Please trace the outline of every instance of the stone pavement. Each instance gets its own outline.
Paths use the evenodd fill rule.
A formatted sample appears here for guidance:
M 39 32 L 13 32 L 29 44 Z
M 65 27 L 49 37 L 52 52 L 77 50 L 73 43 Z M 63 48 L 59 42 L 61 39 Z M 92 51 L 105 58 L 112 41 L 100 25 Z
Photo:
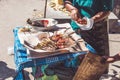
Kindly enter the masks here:
M 26 25 L 26 20 L 32 16 L 35 9 L 39 10 L 43 15 L 44 9 L 45 0 L 0 0 L 0 38 L 1 36 L 0 40 L 0 44 L 1 42 L 0 47 L 0 80 L 12 80 L 12 76 L 13 78 L 15 75 L 15 70 L 14 57 L 7 54 L 8 53 L 7 51 L 9 46 L 13 46 L 14 42 L 13 31 L 12 33 L 13 28 L 15 28 L 17 26 L 22 26 Z M 114 55 L 115 54 L 118 52 L 120 52 L 120 35 L 118 34 L 111 34 L 109 35 L 110 41 L 109 40 L 110 44 L 110 55 Z M 47 15 L 48 13 L 47 17 L 60 18 L 64 18 L 66 17 L 67 19 L 66 15 L 62 14 L 63 13 L 58 11 L 58 12 L 51 10 L 53 9 L 48 8 L 47 11 Z M 120 62 L 116 62 L 109 65 L 112 65 L 110 66 L 110 70 L 113 69 L 117 70 L 116 71 L 120 72 Z M 26 74 L 27 74 L 29 73 L 27 72 L 32 70 L 28 69 L 26 70 Z M 32 80 L 32 76 L 30 76 L 31 80 Z M 27 79 L 29 79 L 28 77 Z

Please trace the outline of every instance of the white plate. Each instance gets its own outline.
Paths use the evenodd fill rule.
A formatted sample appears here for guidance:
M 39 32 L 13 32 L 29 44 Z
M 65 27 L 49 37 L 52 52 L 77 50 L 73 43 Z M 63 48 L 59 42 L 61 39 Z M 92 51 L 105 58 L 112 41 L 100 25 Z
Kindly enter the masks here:
M 88 22 L 87 23 L 86 25 L 82 25 L 78 23 L 75 21 L 78 26 L 83 30 L 88 30 L 92 29 L 94 21 L 93 20 L 86 17 L 82 18 L 84 19 Z

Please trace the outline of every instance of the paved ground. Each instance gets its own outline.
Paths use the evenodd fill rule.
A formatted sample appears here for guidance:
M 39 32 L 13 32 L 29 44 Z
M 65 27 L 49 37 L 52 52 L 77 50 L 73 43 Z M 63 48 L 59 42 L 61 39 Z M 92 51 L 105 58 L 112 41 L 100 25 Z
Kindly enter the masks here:
M 25 22 L 27 18 L 31 17 L 34 11 L 32 10 L 37 9 L 43 13 L 44 7 L 44 1 L 46 0 L 20 0 L 22 1 L 18 0 L 0 0 L 0 38 L 1 36 L 0 41 L 0 80 L 12 80 L 12 77 L 16 76 L 15 75 L 15 70 L 14 57 L 7 54 L 7 51 L 9 46 L 13 46 L 14 41 L 13 38 L 14 38 L 13 35 L 13 31 L 12 33 L 13 28 L 17 26 L 21 26 L 26 25 L 26 22 Z M 118 34 L 111 34 L 109 35 L 110 41 L 110 55 L 113 55 L 117 53 L 118 52 L 120 52 L 120 35 Z M 118 71 L 119 73 L 120 71 L 120 62 L 117 62 L 112 64 L 116 64 L 114 65 L 111 64 L 110 69 L 114 69 Z M 60 18 L 63 18 L 61 17 L 66 15 L 62 15 L 62 16 L 52 12 L 50 8 L 47 13 L 49 15 L 46 17 L 52 17 L 54 15 L 54 17 L 56 16 Z M 114 66 L 117 65 L 119 66 L 116 67 Z M 60 12 L 59 12 L 60 14 L 62 13 Z M 49 14 L 52 13 L 53 13 L 53 14 Z

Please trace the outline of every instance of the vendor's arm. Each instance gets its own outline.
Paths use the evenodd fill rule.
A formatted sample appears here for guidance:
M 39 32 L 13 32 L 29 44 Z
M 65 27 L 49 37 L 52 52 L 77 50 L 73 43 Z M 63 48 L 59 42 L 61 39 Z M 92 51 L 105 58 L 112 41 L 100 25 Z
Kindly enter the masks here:
M 76 21 L 80 18 L 81 18 L 77 8 L 73 6 L 71 0 L 65 0 L 65 6 L 66 8 L 70 13 L 71 18 Z
M 110 12 L 111 11 L 104 11 L 102 12 L 97 13 L 94 17 L 93 15 L 92 19 L 93 19 L 95 23 L 101 21 L 109 16 Z

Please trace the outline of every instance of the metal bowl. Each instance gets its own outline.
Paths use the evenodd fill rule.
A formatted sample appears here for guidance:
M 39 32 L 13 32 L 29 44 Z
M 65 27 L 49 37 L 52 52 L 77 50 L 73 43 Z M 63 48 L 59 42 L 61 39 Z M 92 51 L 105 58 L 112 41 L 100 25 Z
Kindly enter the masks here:
M 43 18 L 42 19 L 32 20 L 27 21 L 29 24 L 33 26 L 33 29 L 37 30 L 41 30 L 49 28 L 54 26 L 58 23 L 55 19 L 51 19 Z

